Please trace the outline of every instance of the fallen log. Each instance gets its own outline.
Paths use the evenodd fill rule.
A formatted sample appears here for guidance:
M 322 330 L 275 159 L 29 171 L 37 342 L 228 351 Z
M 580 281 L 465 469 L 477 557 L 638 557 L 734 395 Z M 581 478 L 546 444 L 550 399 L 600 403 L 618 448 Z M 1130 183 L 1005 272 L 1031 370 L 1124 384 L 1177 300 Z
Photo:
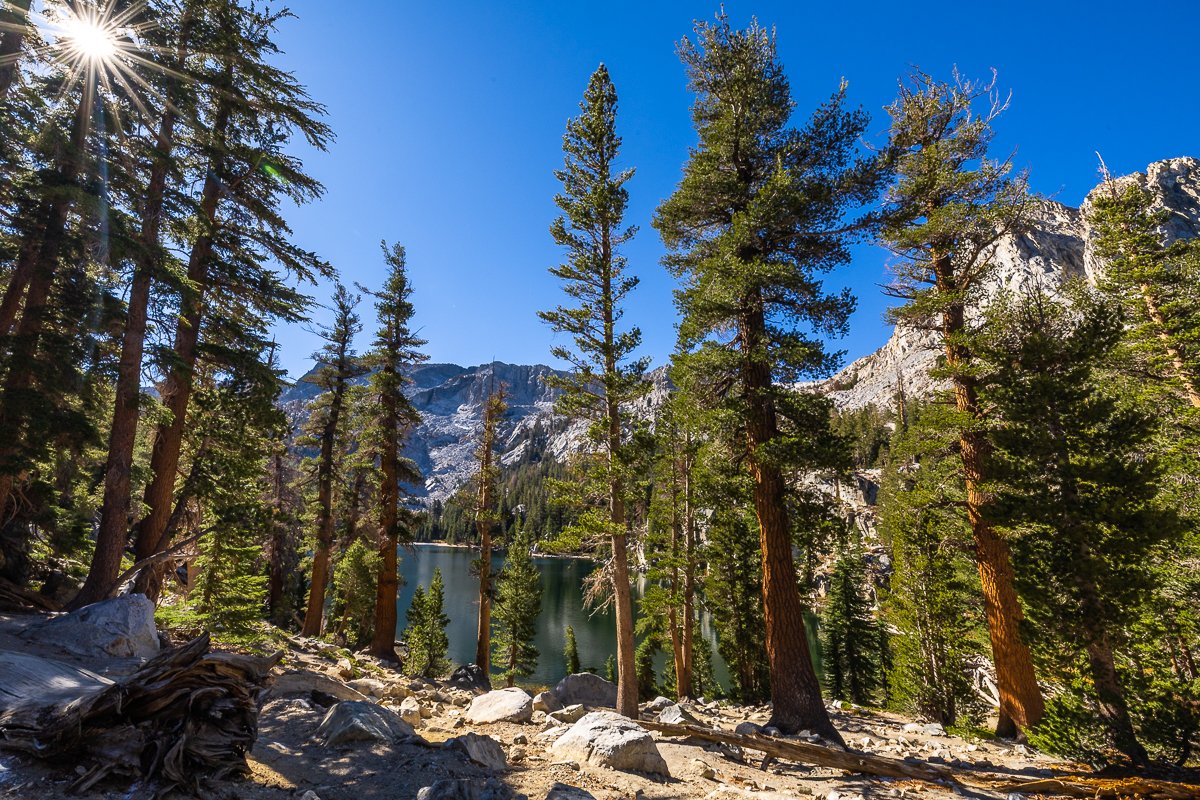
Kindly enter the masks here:
M 1145 798 L 1149 800 L 1197 800 L 1200 796 L 1200 786 L 1145 778 L 1101 778 L 1077 776 L 1056 776 L 1034 780 L 1014 781 L 1013 776 L 973 770 L 955 769 L 939 765 L 903 760 L 759 734 L 740 734 L 697 726 L 639 720 L 638 724 L 648 729 L 674 736 L 694 738 L 757 750 L 771 756 L 797 762 L 844 770 L 852 773 L 902 779 L 910 779 L 952 787 L 968 793 L 972 790 L 1001 794 L 1037 795 L 1122 800 L 1129 798 Z
M 22 587 L 4 578 L 0 578 L 0 610 L 13 611 L 25 611 L 29 610 L 48 611 L 60 611 L 59 606 L 50 598 Z
M 56 676 L 63 666 L 45 659 L 43 691 L 36 686 L 39 670 L 23 662 L 25 689 L 20 700 L 0 710 L 0 747 L 26 752 L 39 758 L 70 759 L 73 764 L 83 764 L 87 770 L 70 788 L 83 791 L 111 774 L 153 781 L 163 793 L 175 788 L 198 793 L 200 776 L 218 778 L 247 770 L 246 756 L 256 740 L 258 715 L 270 670 L 283 654 L 263 658 L 210 652 L 207 633 L 180 648 L 158 655 L 131 675 L 106 685 L 84 686 L 72 697 L 64 697 Z

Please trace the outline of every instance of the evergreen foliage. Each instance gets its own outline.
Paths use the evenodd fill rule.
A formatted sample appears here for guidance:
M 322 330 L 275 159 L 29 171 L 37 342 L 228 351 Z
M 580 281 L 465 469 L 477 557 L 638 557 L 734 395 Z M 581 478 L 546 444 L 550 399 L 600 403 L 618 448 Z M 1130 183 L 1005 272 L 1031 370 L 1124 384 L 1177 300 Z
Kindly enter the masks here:
M 871 704 L 881 683 L 878 647 L 879 633 L 868 596 L 865 554 L 857 543 L 845 543 L 839 550 L 831 579 L 821 627 L 825 684 L 832 697 L 862 705 Z
M 360 538 L 356 538 L 350 546 L 341 552 L 334 567 L 333 584 L 333 617 L 336 621 L 336 632 L 357 648 L 370 640 L 372 629 L 378 570 L 378 555 Z
M 568 625 L 565 631 L 565 638 L 564 653 L 566 674 L 569 675 L 579 673 L 581 669 L 575 633 L 572 626 Z
M 516 679 L 530 675 L 537 667 L 539 652 L 533 642 L 541 607 L 542 594 L 541 575 L 531 557 L 532 541 L 527 529 L 521 528 L 507 547 L 504 566 L 497 578 L 494 614 L 495 626 L 493 649 L 497 666 L 507 686 L 513 686 Z M 569 636 L 567 646 L 570 650 L 574 645 L 573 631 L 568 627 Z M 576 652 L 574 660 L 578 666 L 578 656 Z
M 444 585 L 440 569 L 435 569 L 428 587 L 418 586 L 414 593 L 407 615 L 407 623 L 403 635 L 408 651 L 404 666 L 408 673 L 431 679 L 443 675 L 449 667 L 446 657 L 449 642 L 445 631 L 450 619 L 444 614 Z

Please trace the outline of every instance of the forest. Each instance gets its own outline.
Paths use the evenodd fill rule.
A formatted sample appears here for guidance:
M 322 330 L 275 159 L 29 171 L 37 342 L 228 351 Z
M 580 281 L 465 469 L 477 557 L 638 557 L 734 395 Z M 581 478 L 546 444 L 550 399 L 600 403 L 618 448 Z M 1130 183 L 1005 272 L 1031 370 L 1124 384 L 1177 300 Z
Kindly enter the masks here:
M 828 702 L 894 710 L 959 731 L 982 731 L 1101 768 L 1157 770 L 1195 766 L 1200 719 L 1200 224 L 1181 225 L 1148 184 L 1106 172 L 1083 208 L 1098 269 L 1055 284 L 1011 286 L 996 254 L 1035 225 L 1045 201 L 994 138 L 1010 102 L 998 76 L 912 69 L 880 117 L 858 106 L 844 81 L 813 109 L 797 104 L 771 27 L 735 24 L 724 12 L 679 31 L 680 78 L 691 95 L 695 143 L 645 232 L 631 222 L 616 86 L 603 63 L 590 76 L 563 134 L 555 220 L 533 220 L 560 249 L 561 305 L 538 309 L 556 365 L 556 431 L 577 425 L 583 444 L 557 461 L 538 426 L 519 460 L 501 464 L 497 436 L 506 416 L 506 386 L 490 385 L 476 442 L 477 474 L 446 501 L 422 502 L 424 478 L 406 448 L 420 417 L 409 394 L 409 372 L 427 359 L 405 247 L 382 230 L 376 281 L 342 283 L 336 265 L 299 245 L 287 212 L 325 194 L 295 147 L 329 148 L 335 130 L 299 76 L 277 67 L 277 28 L 289 14 L 250 0 L 151 0 L 137 3 L 6 0 L 0 17 L 0 605 L 73 611 L 121 594 L 145 594 L 162 629 L 257 653 L 297 633 L 397 663 L 410 675 L 446 675 L 445 603 L 478 603 L 478 665 L 496 682 L 521 683 L 538 662 L 531 631 L 542 601 L 531 553 L 588 554 L 597 562 L 580 602 L 614 611 L 616 711 L 631 718 L 655 695 L 771 705 L 769 725 L 784 735 L 806 731 L 845 748 Z M 864 242 L 890 252 L 889 320 L 937 353 L 926 393 L 909 392 L 901 379 L 885 402 L 847 409 L 830 392 L 855 297 L 830 281 Z M 429 539 L 477 546 L 478 597 L 444 598 L 440 574 L 416 592 L 405 630 L 397 630 L 398 560 Z M 670 395 L 645 414 L 651 364 L 629 300 L 653 269 L 674 279 L 678 340 L 669 362 Z M 333 310 L 307 377 L 319 390 L 298 416 L 278 402 L 289 383 L 272 330 L 307 321 L 318 304 Z M 634 236 L 659 236 L 667 253 L 660 264 L 631 263 L 623 251 Z M 711 613 L 729 685 L 717 685 L 697 625 Z M 869 531 L 843 499 L 863 480 L 877 488 Z M 871 124 L 885 127 L 886 143 L 867 144 Z M 821 671 L 808 645 L 817 622 Z

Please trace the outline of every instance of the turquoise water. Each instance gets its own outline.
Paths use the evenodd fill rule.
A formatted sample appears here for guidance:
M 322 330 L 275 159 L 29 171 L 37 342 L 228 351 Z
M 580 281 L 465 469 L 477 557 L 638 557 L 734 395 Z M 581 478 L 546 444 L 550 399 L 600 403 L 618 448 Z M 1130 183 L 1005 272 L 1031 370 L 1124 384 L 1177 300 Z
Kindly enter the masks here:
M 541 573 L 543 595 L 535 642 L 540 654 L 537 670 L 525 680 L 529 683 L 551 685 L 565 675 L 564 634 L 567 625 L 573 626 L 582 667 L 603 674 L 606 659 L 615 652 L 615 625 L 611 611 L 593 612 L 583 607 L 582 592 L 583 580 L 593 568 L 593 562 L 584 559 L 536 557 L 534 561 Z M 441 568 L 445 589 L 445 612 L 450 619 L 448 629 L 449 659 L 456 665 L 474 661 L 478 607 L 478 578 L 470 574 L 470 563 L 476 556 L 475 550 L 435 545 L 419 545 L 411 550 L 401 550 L 399 572 L 403 580 L 398 600 L 398 638 L 406 623 L 405 616 L 416 587 L 428 585 L 436 568 Z M 712 648 L 715 677 L 724 686 L 728 687 L 728 671 L 715 649 L 715 634 L 710 616 L 702 614 L 699 629 L 705 642 Z M 503 559 L 493 557 L 493 572 L 499 572 Z M 657 665 L 660 674 L 668 656 L 661 653 Z M 641 587 L 635 585 L 635 601 L 641 594 Z

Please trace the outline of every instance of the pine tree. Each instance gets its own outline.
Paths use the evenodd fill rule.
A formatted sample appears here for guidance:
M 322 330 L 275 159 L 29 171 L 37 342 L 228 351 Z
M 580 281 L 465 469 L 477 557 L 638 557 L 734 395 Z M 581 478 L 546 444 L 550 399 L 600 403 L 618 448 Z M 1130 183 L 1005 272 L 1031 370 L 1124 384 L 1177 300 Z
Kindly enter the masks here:
M 644 702 L 652 699 L 657 696 L 659 692 L 654 664 L 655 658 L 661 650 L 661 645 L 657 637 L 651 636 L 644 639 L 637 647 L 635 653 L 635 659 L 639 692 L 639 700 Z
M 897 323 L 937 330 L 945 358 L 939 374 L 950 381 L 960 422 L 959 448 L 963 464 L 967 508 L 972 528 L 1001 700 L 997 734 L 1010 737 L 1035 726 L 1043 714 L 1043 702 L 1029 650 L 1020 633 L 1022 610 L 1015 588 L 1009 543 L 994 529 L 987 490 L 989 447 L 981 422 L 972 331 L 967 314 L 994 263 L 991 258 L 998 240 L 1020 228 L 1030 203 L 1025 175 L 1012 175 L 1009 164 L 987 158 L 993 122 L 1006 108 L 990 85 L 984 86 L 958 77 L 946 84 L 918 71 L 901 87 L 899 97 L 889 108 L 896 177 L 890 189 L 882 239 L 897 257 L 894 279 L 887 292 L 907 303 L 892 312 Z
M 378 572 L 378 554 L 358 538 L 351 545 L 342 551 L 334 568 L 333 586 L 335 617 L 338 621 L 337 630 L 344 633 L 351 645 L 358 646 L 370 640 L 371 636 Z
M 822 336 L 844 330 L 854 300 L 846 293 L 825 293 L 818 275 L 849 260 L 846 216 L 858 206 L 874 198 L 879 181 L 874 159 L 861 156 L 858 141 L 868 122 L 866 113 L 846 109 L 844 84 L 800 129 L 790 126 L 794 105 L 772 33 L 754 23 L 745 30 L 734 30 L 722 12 L 714 23 L 696 23 L 696 41 L 684 40 L 678 49 L 694 93 L 693 119 L 699 137 L 676 192 L 658 208 L 654 223 L 670 252 L 663 262 L 682 284 L 677 293 L 683 368 L 696 374 L 697 401 L 722 409 L 727 440 L 741 442 L 752 485 L 762 551 L 762 586 L 773 705 L 771 724 L 788 733 L 808 729 L 840 742 L 828 717 L 808 649 L 786 510 L 784 468 L 821 468 L 836 460 L 827 404 L 813 394 L 781 388 L 802 378 L 829 374 L 838 359 L 824 350 Z
M 581 672 L 580 661 L 577 646 L 576 637 L 572 626 L 568 625 L 565 632 L 565 640 L 564 655 L 567 675 L 575 674 Z
M 846 542 L 840 549 L 831 578 L 827 602 L 822 623 L 823 664 L 829 693 L 836 699 L 847 700 L 859 705 L 870 705 L 880 682 L 880 665 L 878 657 L 878 628 L 872 614 L 870 600 L 865 594 L 866 580 L 865 555 L 860 547 Z
M 1146 766 L 1150 758 L 1135 732 L 1117 656 L 1118 631 L 1127 626 L 1150 585 L 1149 553 L 1179 530 L 1177 515 L 1157 503 L 1162 466 L 1148 451 L 1155 429 L 1150 416 L 1113 395 L 1100 374 L 1122 334 L 1122 319 L 1083 288 L 1075 288 L 1071 309 L 1039 292 L 994 305 L 980 353 L 992 367 L 983 395 L 999 422 L 991 433 L 996 449 L 996 520 L 1022 533 L 1017 545 L 1018 581 L 1040 651 L 1062 674 L 1079 670 L 1091 685 L 1087 693 L 1115 746 L 1137 766 Z
M 508 687 L 513 686 L 516 679 L 530 675 L 537 667 L 539 652 L 533 642 L 537 628 L 537 620 L 541 610 L 541 576 L 531 557 L 532 541 L 528 528 L 522 525 L 508 545 L 504 567 L 497 579 L 495 612 L 496 630 L 494 647 L 501 673 Z M 571 635 L 566 646 L 574 645 L 573 631 L 568 628 Z
M 402 390 L 408 380 L 407 371 L 428 358 L 417 349 L 426 344 L 410 328 L 414 310 L 411 300 L 412 288 L 407 274 L 405 249 L 397 244 L 390 247 L 380 243 L 389 272 L 384 286 L 378 293 L 362 290 L 374 297 L 379 326 L 372 348 L 362 361 L 372 372 L 364 402 L 370 416 L 370 422 L 360 441 L 379 468 L 378 513 L 379 531 L 378 546 L 380 571 L 377 586 L 374 631 L 370 650 L 377 657 L 395 659 L 396 603 L 398 589 L 397 550 L 401 541 L 411 541 L 414 524 L 414 514 L 401 504 L 401 484 L 414 485 L 421 479 L 415 464 L 401 454 L 403 443 L 420 421 L 419 415 Z
M 408 614 L 404 637 L 409 650 L 405 666 L 406 670 L 412 674 L 431 679 L 443 674 L 449 665 L 446 659 L 448 644 L 446 629 L 450 619 L 444 613 L 444 586 L 440 569 L 435 569 L 428 587 L 417 587 Z
M 640 329 L 618 330 L 624 303 L 639 281 L 628 274 L 620 249 L 637 231 L 622 224 L 629 197 L 624 185 L 633 176 L 633 169 L 614 172 L 621 142 L 616 133 L 617 94 L 604 64 L 591 76 L 578 117 L 569 121 L 564 138 L 564 167 L 554 173 L 564 188 L 554 199 L 563 214 L 550 227 L 555 242 L 567 250 L 567 261 L 550 271 L 564 283 L 564 291 L 576 304 L 538 313 L 555 332 L 568 333 L 575 347 L 555 346 L 551 354 L 571 365 L 571 376 L 550 382 L 564 391 L 557 408 L 566 417 L 590 421 L 589 438 L 597 453 L 584 461 L 590 491 L 584 502 L 595 503 L 597 495 L 607 506 L 607 514 L 583 514 L 575 534 L 606 541 L 611 551 L 603 578 L 611 592 L 617 631 L 618 713 L 632 717 L 638 716 L 634 658 L 634 622 L 628 563 L 628 529 L 625 505 L 627 412 L 621 406 L 644 394 L 649 387 L 643 377 L 648 359 L 629 360 L 641 341 Z
M 890 441 L 890 461 L 883 470 L 879 502 L 879 533 L 889 545 L 894 567 L 890 591 L 884 603 L 885 622 L 897 632 L 891 639 L 892 663 L 888 676 L 896 708 L 931 719 L 945 726 L 979 723 L 984 711 L 970 679 L 972 662 L 986 650 L 985 627 L 979 595 L 978 574 L 969 556 L 970 526 L 962 507 L 961 459 L 957 455 L 958 429 L 956 415 L 938 403 L 909 405 L 901 416 L 905 420 Z
M 313 357 L 318 366 L 309 379 L 322 391 L 309 405 L 308 430 L 312 432 L 319 450 L 316 465 L 317 503 L 317 520 L 309 598 L 301 635 L 318 637 L 322 631 L 330 564 L 330 556 L 335 532 L 334 493 L 336 457 L 343 435 L 343 413 L 350 381 L 362 375 L 364 371 L 353 350 L 353 338 L 362 329 L 355 310 L 360 298 L 350 293 L 338 282 L 334 296 L 334 321 L 321 334 L 326 343 Z
M 479 538 L 480 552 L 478 561 L 479 587 L 479 604 L 477 632 L 476 664 L 482 669 L 485 676 L 490 676 L 492 581 L 491 575 L 492 543 L 492 531 L 499 521 L 495 505 L 495 487 L 500 471 L 496 461 L 495 444 L 497 428 L 507 409 L 504 385 L 497 387 L 493 385 L 489 393 L 484 409 L 483 428 L 476 456 L 479 466 L 476 481 L 475 523 Z

